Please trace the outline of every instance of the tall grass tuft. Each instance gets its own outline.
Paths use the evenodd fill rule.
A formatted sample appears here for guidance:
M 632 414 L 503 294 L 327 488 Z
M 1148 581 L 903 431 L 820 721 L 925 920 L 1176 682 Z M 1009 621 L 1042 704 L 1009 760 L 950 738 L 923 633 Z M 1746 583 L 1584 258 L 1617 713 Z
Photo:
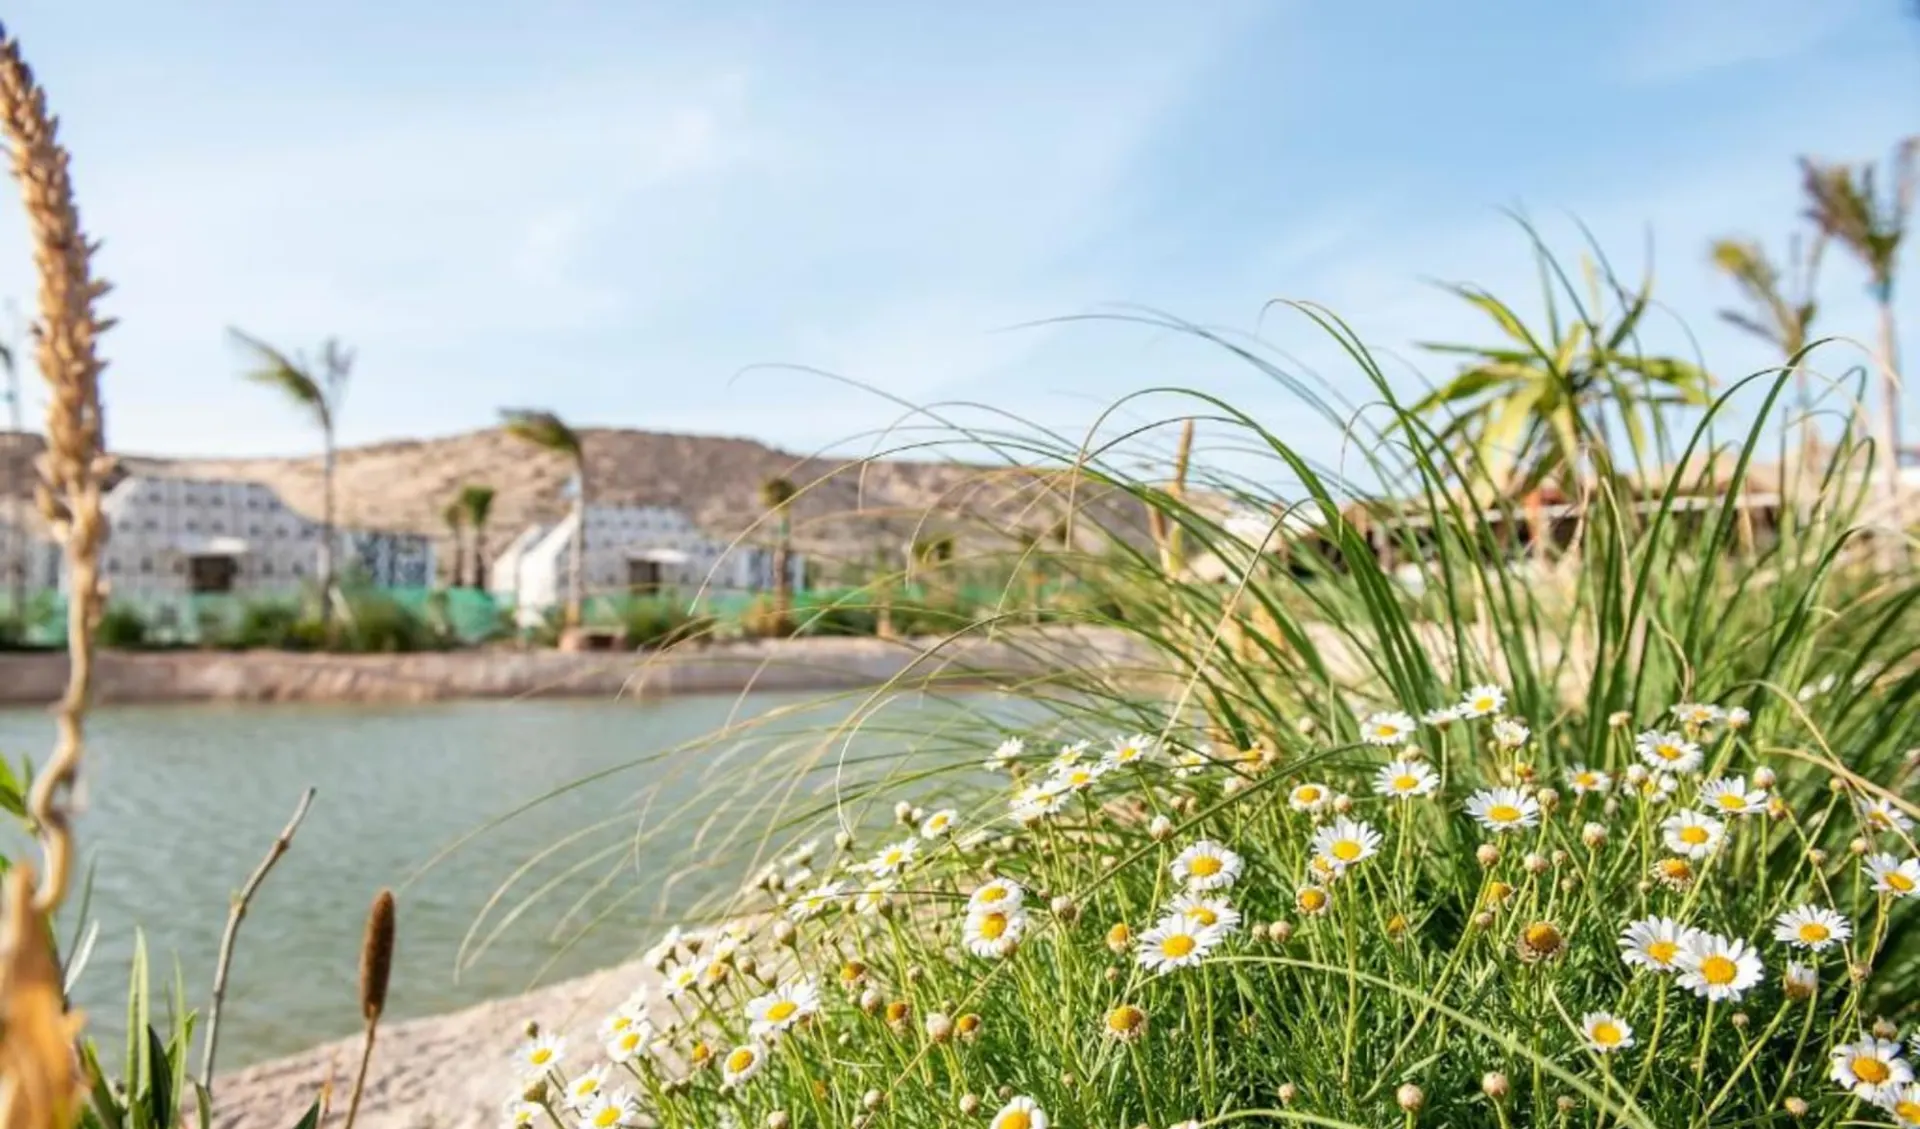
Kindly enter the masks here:
M 797 734 L 782 709 L 739 721 L 695 748 L 633 765 L 653 781 L 608 818 L 529 862 L 476 926 L 471 951 L 518 918 L 576 932 L 624 905 L 677 814 L 652 811 L 652 788 L 695 773 L 706 814 L 669 888 L 715 891 L 668 905 L 678 923 L 648 950 L 635 997 L 585 1042 L 537 1033 L 500 1087 L 511 1121 L 576 1125 L 981 1125 L 992 1129 L 1240 1123 L 1708 1126 L 1920 1122 L 1912 1040 L 1920 980 L 1920 867 L 1911 833 L 1920 729 L 1920 591 L 1910 573 L 1883 571 L 1858 517 L 1876 453 L 1839 411 L 1817 463 L 1786 458 L 1800 440 L 1776 423 L 1790 369 L 1748 376 L 1689 418 L 1655 407 L 1630 383 L 1607 401 L 1645 414 L 1581 418 L 1565 503 L 1514 495 L 1440 419 L 1414 413 L 1349 327 L 1321 308 L 1288 307 L 1337 344 L 1364 405 L 1252 345 L 1154 314 L 1119 319 L 1231 353 L 1292 395 L 1285 428 L 1341 435 L 1350 466 L 1323 467 L 1261 418 L 1189 389 L 1155 389 L 1168 421 L 1075 440 L 1030 427 L 954 428 L 942 440 L 1050 471 L 1053 495 L 1117 489 L 1152 516 L 1146 541 L 1117 528 L 1094 549 L 1046 549 L 1047 570 L 1095 598 L 1038 627 L 1013 590 L 1001 612 L 947 627 L 920 668 L 886 687 L 840 699 L 842 721 Z M 981 635 L 1034 656 L 1044 672 L 957 697 L 934 719 L 895 720 L 900 702 L 943 689 L 942 657 Z M 1637 346 L 1594 301 L 1631 294 L 1610 279 L 1584 293 L 1544 259 L 1557 308 L 1622 357 Z M 1192 420 L 1168 474 L 1137 470 L 1138 445 Z M 533 877 L 536 865 L 595 879 L 595 902 Z
M 92 308 L 108 287 L 91 274 L 92 245 L 81 228 L 64 148 L 39 86 L 14 39 L 0 28 L 0 125 L 12 148 L 12 171 L 23 194 L 40 283 L 35 334 L 38 365 L 49 387 L 46 452 L 41 461 L 40 506 L 64 551 L 72 593 L 68 626 L 69 684 L 57 711 L 58 746 L 33 786 L 29 806 L 41 841 L 45 870 L 29 898 L 35 870 L 24 863 L 6 876 L 5 927 L 0 932 L 0 1074 L 0 1125 L 8 1129 L 59 1129 L 71 1120 L 80 1088 L 70 1045 L 80 1020 L 66 1012 L 65 996 L 48 938 L 48 920 L 65 899 L 73 864 L 68 802 L 83 752 L 83 723 L 89 700 L 93 635 L 104 594 L 97 566 L 104 525 L 99 504 L 105 464 L 96 339 L 109 326 Z

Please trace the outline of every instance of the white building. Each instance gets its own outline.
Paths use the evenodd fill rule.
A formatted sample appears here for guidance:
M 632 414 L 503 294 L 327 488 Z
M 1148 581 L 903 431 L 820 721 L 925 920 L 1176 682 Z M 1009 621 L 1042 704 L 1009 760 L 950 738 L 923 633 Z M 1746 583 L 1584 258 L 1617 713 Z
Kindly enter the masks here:
M 29 600 L 38 593 L 58 589 L 62 558 L 61 549 L 39 530 L 30 525 L 23 528 L 0 516 L 0 609 L 7 609 L 15 590 L 23 591 Z
M 100 564 L 113 598 L 140 601 L 216 593 L 290 594 L 317 577 L 322 526 L 288 507 L 269 486 L 253 482 L 134 476 L 120 481 L 103 499 L 102 508 L 109 526 Z M 336 571 L 342 579 L 357 579 L 382 587 L 425 587 L 431 584 L 433 561 L 431 540 L 419 535 L 347 529 L 337 529 Z
M 769 547 L 712 539 L 682 510 L 666 505 L 594 505 L 585 506 L 587 546 L 582 577 L 583 590 L 587 596 L 646 594 L 673 589 L 689 596 L 703 588 L 708 594 L 767 591 L 773 587 L 773 552 Z M 529 527 L 509 543 L 489 567 L 488 584 L 496 598 L 525 610 L 555 607 L 565 600 L 578 520 L 571 515 L 555 524 Z M 788 561 L 794 589 L 801 589 L 806 565 L 797 551 Z

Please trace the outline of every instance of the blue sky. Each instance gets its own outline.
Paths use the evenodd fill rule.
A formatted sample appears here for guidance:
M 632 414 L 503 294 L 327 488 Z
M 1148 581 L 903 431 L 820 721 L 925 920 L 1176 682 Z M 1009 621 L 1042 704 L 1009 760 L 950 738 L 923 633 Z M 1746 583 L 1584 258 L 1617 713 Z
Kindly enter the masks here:
M 914 402 L 975 399 L 1059 427 L 1083 427 L 1116 398 L 1150 384 L 1187 383 L 1227 396 L 1322 457 L 1339 445 L 1280 391 L 1213 353 L 1119 324 L 1008 327 L 1133 302 L 1265 337 L 1358 398 L 1364 389 L 1316 329 L 1261 310 L 1272 297 L 1312 298 L 1337 310 L 1383 351 L 1437 378 L 1447 369 L 1409 341 L 1485 337 L 1474 317 L 1422 279 L 1465 279 L 1524 297 L 1533 281 L 1525 243 L 1500 208 L 1523 206 L 1571 253 L 1576 215 L 1634 272 L 1651 232 L 1661 299 L 1687 321 L 1717 372 L 1739 375 L 1771 359 L 1712 317 L 1731 295 L 1703 264 L 1708 237 L 1742 232 L 1781 246 L 1797 215 L 1796 154 L 1868 160 L 1920 125 L 1920 23 L 1896 0 L 1622 0 L 1614 4 L 1369 2 L 648 4 L 585 0 L 280 4 L 16 0 L 7 14 L 61 114 L 89 229 L 107 242 L 98 263 L 113 281 L 109 437 L 123 451 L 279 454 L 314 446 L 300 417 L 237 379 L 227 324 L 294 347 L 338 333 L 361 353 L 342 419 L 342 440 L 357 442 L 487 427 L 502 404 L 550 406 L 579 423 L 744 435 L 807 450 L 895 420 L 899 410 L 867 391 L 751 365 L 814 365 Z M 1858 269 L 1836 254 L 1825 271 L 1830 333 L 1873 332 Z M 17 205 L 0 210 L 0 296 L 33 294 Z M 1901 296 L 1908 335 L 1920 333 L 1919 281 Z

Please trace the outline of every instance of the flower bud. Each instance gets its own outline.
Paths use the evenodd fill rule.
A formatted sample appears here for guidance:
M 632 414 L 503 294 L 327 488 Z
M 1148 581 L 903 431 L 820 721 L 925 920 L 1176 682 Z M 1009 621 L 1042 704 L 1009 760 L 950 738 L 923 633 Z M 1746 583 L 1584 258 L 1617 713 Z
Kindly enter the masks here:
M 1770 789 L 1775 785 L 1777 778 L 1775 771 L 1768 767 L 1763 766 L 1755 770 L 1752 777 L 1752 783 L 1755 788 L 1762 789 Z
M 1113 925 L 1106 934 L 1106 943 L 1108 948 L 1116 954 L 1125 952 L 1131 944 L 1132 937 L 1130 929 L 1125 922 L 1118 922 Z
M 1499 862 L 1501 855 L 1499 848 L 1493 843 L 1483 843 L 1476 849 L 1475 856 L 1480 865 L 1484 868 L 1490 868 Z
M 1352 810 L 1353 804 L 1352 798 L 1345 794 L 1338 794 L 1333 799 L 1331 805 L 1333 812 L 1340 814 L 1347 814 Z
M 864 1109 L 870 1112 L 878 1109 L 882 1103 L 884 1097 L 878 1089 L 870 1089 L 862 1095 L 862 1105 Z
M 1554 812 L 1558 807 L 1561 799 L 1559 791 L 1550 787 L 1542 787 L 1537 794 L 1537 799 L 1544 812 Z
M 1545 873 L 1549 868 L 1548 859 L 1536 853 L 1528 853 L 1523 860 L 1523 867 L 1528 873 L 1536 876 Z
M 1283 944 L 1290 940 L 1293 933 L 1293 928 L 1289 921 L 1277 920 L 1268 925 L 1267 932 L 1269 939 L 1274 942 Z
M 1050 909 L 1053 915 L 1064 923 L 1071 924 L 1077 920 L 1079 913 L 1077 905 L 1070 896 L 1063 894 L 1054 897 L 1050 903 Z
M 885 1001 L 877 988 L 869 987 L 864 990 L 859 998 L 859 1006 L 865 1011 L 871 1014 L 879 1010 Z
M 913 820 L 913 808 L 911 804 L 905 801 L 899 801 L 894 808 L 895 821 L 905 824 L 912 824 Z
M 1790 1096 L 1783 1101 L 1783 1107 L 1789 1116 L 1797 1120 L 1802 1119 L 1806 1116 L 1809 1110 L 1808 1102 L 1797 1096 Z
M 1407 1083 L 1400 1086 L 1396 1092 L 1396 1100 L 1400 1108 L 1410 1113 L 1416 1112 L 1423 1107 L 1425 1098 L 1424 1093 L 1421 1088 L 1412 1083 Z
M 1896 1039 L 1899 1033 L 1897 1025 L 1883 1017 L 1877 1017 L 1870 1030 L 1874 1036 L 1881 1039 L 1890 1041 Z
M 1744 1011 L 1733 1012 L 1729 1017 L 1729 1023 L 1737 1030 L 1745 1030 L 1750 1023 L 1750 1016 Z
M 925 1025 L 928 1036 L 934 1043 L 945 1043 L 952 1037 L 954 1025 L 950 1017 L 942 1013 L 934 1012 L 928 1015 L 925 1021 Z
M 963 1116 L 972 1116 L 979 1111 L 981 1103 L 980 1099 L 976 1094 L 968 1093 L 962 1096 L 959 1101 L 959 1109 Z
M 1288 1082 L 1280 1085 L 1277 1092 L 1280 1102 L 1284 1105 L 1290 1104 L 1297 1098 L 1298 1090 L 1294 1083 Z
M 1481 1089 L 1489 1098 L 1497 1102 L 1507 1097 L 1510 1091 L 1510 1082 L 1506 1075 L 1497 1071 L 1485 1073 L 1481 1080 Z
M 790 1129 L 791 1121 L 789 1115 L 783 1111 L 776 1110 L 769 1113 L 765 1122 L 767 1129 Z
M 1148 831 L 1150 838 L 1156 842 L 1166 842 L 1172 838 L 1175 830 L 1172 821 L 1164 815 L 1155 815 L 1149 824 Z
M 1584 845 L 1591 849 L 1598 849 L 1607 842 L 1609 833 L 1606 826 L 1597 822 L 1588 822 L 1583 827 L 1581 833 L 1581 839 Z
M 791 947 L 797 939 L 797 930 L 791 921 L 783 918 L 776 921 L 772 929 L 772 934 L 776 943 L 784 947 Z
M 1607 720 L 1608 727 L 1617 729 L 1624 728 L 1630 725 L 1632 721 L 1631 712 L 1622 710 L 1611 713 Z
M 1848 848 L 1850 853 L 1856 856 L 1865 856 L 1871 848 L 1871 844 L 1864 838 L 1856 837 L 1849 842 Z
M 848 850 L 853 846 L 854 837 L 851 831 L 843 829 L 835 833 L 834 840 L 837 848 L 842 851 Z
M 1556 1099 L 1555 1105 L 1559 1113 L 1563 1115 L 1569 1114 L 1577 1108 L 1577 1102 L 1571 1096 L 1563 1095 Z
M 1825 865 L 1829 859 L 1829 855 L 1825 850 L 1816 847 L 1808 849 L 1807 856 L 1809 861 L 1812 865 L 1817 867 Z

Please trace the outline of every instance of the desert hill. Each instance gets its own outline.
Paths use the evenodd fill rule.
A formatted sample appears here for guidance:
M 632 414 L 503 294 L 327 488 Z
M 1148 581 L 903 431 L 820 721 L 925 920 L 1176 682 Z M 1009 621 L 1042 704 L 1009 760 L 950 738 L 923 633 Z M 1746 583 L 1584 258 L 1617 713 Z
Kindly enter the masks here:
M 752 440 L 613 429 L 582 429 L 590 491 L 595 501 L 679 506 L 714 538 L 769 538 L 759 490 L 768 479 L 785 477 L 801 491 L 792 508 L 796 545 L 821 559 L 868 560 L 881 551 L 896 562 L 907 539 L 929 529 L 952 534 L 963 543 L 1052 531 L 1065 511 L 1066 480 L 1053 473 L 1024 468 L 893 460 L 851 463 L 844 459 L 798 457 Z M 439 438 L 388 442 L 343 449 L 338 454 L 336 493 L 341 523 L 427 534 L 449 545 L 443 510 L 463 486 L 485 484 L 498 490 L 487 535 L 493 552 L 532 522 L 556 520 L 568 510 L 563 488 L 571 470 L 564 459 L 521 442 L 497 428 Z M 117 473 L 250 480 L 269 484 L 294 508 L 318 516 L 323 491 L 320 457 L 228 458 L 171 458 L 119 455 Z M 0 435 L 0 492 L 31 493 L 31 459 L 41 449 L 40 437 Z M 1076 504 L 1098 510 L 1097 523 L 1141 533 L 1145 523 L 1121 497 L 1084 486 Z

